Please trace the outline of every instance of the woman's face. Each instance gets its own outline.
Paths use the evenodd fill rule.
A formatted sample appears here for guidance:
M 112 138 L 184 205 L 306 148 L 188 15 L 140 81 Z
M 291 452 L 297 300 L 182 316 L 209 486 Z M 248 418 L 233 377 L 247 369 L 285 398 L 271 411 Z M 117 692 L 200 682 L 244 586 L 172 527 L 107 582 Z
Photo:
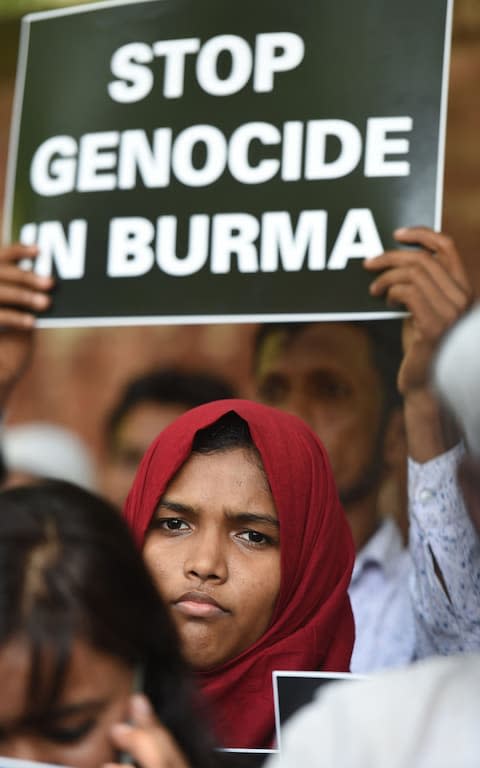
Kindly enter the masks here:
M 8 757 L 72 766 L 76 768 L 97 768 L 105 762 L 114 760 L 116 756 L 110 740 L 110 731 L 113 724 L 124 721 L 130 696 L 132 692 L 133 676 L 132 670 L 120 661 L 97 651 L 82 641 L 74 643 L 63 690 L 52 712 L 44 719 L 29 719 L 28 712 L 31 655 L 29 645 L 23 638 L 11 640 L 0 649 L 0 679 L 1 683 L 0 710 L 0 755 Z
M 280 587 L 280 539 L 278 518 L 267 480 L 254 453 L 241 448 L 209 454 L 192 454 L 168 486 L 154 515 L 144 548 L 144 556 L 162 595 L 171 609 L 188 661 L 198 670 L 210 669 L 236 656 L 252 644 L 264 633 L 270 622 Z

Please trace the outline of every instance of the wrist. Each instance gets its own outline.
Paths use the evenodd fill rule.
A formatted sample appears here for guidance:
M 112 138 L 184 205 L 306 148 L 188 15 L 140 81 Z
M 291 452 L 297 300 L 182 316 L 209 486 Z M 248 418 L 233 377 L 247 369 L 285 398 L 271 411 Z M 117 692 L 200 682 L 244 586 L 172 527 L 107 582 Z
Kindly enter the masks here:
M 446 439 L 443 427 L 442 409 L 433 392 L 428 388 L 409 391 L 404 398 L 404 412 L 408 454 L 417 462 L 423 463 L 432 459 L 448 450 L 454 443 Z

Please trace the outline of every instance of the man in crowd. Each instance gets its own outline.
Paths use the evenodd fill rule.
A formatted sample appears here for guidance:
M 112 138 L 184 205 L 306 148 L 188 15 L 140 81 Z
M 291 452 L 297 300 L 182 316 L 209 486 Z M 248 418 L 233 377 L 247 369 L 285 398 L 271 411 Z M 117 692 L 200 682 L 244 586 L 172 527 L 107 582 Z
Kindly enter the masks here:
M 380 523 L 377 504 L 381 476 L 371 469 L 375 456 L 395 451 L 399 428 L 392 425 L 393 408 L 387 406 L 387 395 L 383 395 L 378 372 L 372 365 L 373 353 L 362 326 L 310 326 L 285 335 L 265 359 L 265 341 L 259 350 L 259 389 L 269 403 L 295 411 L 308 420 L 327 445 L 359 552 L 350 593 L 357 625 L 357 640 L 351 670 L 361 672 L 397 664 L 440 650 L 446 653 L 480 645 L 478 622 L 474 621 L 468 595 L 462 597 L 458 564 L 466 554 L 456 543 L 469 540 L 467 528 L 470 523 L 458 494 L 454 476 L 461 449 L 447 444 L 441 427 L 439 407 L 427 383 L 431 360 L 441 337 L 471 301 L 469 284 L 459 256 L 450 238 L 420 227 L 396 232 L 398 241 L 418 244 L 417 250 L 394 250 L 364 264 L 368 270 L 381 272 L 369 288 L 374 295 L 385 295 L 388 303 L 405 304 L 412 314 L 405 327 L 405 352 L 398 374 L 398 387 L 404 398 L 405 429 L 410 460 L 411 537 L 412 562 L 392 525 Z M 0 252 L 0 304 L 18 308 L 0 310 L 0 322 L 9 329 L 0 345 L 0 362 L 9 345 L 11 354 L 0 377 L 0 392 L 9 386 L 22 364 L 34 323 L 32 311 L 47 307 L 51 281 L 11 267 L 16 260 L 35 255 L 35 250 L 14 246 Z M 310 390 L 308 398 L 300 398 L 299 403 L 310 402 L 307 411 L 288 401 L 291 392 L 301 393 L 307 365 L 319 368 L 323 391 L 346 401 L 342 407 L 335 407 L 334 398 L 319 400 Z M 276 399 L 266 395 L 266 380 L 274 371 L 285 393 Z M 472 562 L 480 564 L 480 550 L 474 548 L 467 554 Z M 414 570 L 413 602 L 406 583 Z M 336 374 L 338 365 L 344 373 L 355 371 L 353 379 Z M 455 520 L 455 531 L 446 530 L 446 518 Z M 361 398 L 359 386 L 371 396 Z M 325 334 L 335 334 L 327 346 Z M 312 419 L 314 402 L 318 418 Z M 292 353 L 301 347 L 292 364 Z
M 480 732 L 478 726 L 478 713 L 480 709 L 480 653 L 433 658 L 359 682 L 338 683 L 326 687 L 317 699 L 294 717 L 283 732 L 281 754 L 269 761 L 268 768 L 293 768 L 299 765 L 305 768 L 321 765 L 325 768 L 437 768 L 477 768 L 480 754 Z M 478 354 L 478 341 L 480 337 L 480 306 L 461 320 L 442 346 L 434 367 L 435 387 L 456 419 L 464 435 L 468 452 L 461 461 L 459 478 L 476 530 L 470 529 L 471 540 L 479 542 L 480 532 L 480 366 Z M 464 582 L 472 590 L 472 603 L 477 602 L 477 624 L 480 624 L 480 582 L 477 564 L 466 559 L 460 563 Z
M 398 326 L 389 322 L 296 324 L 264 326 L 258 334 L 255 367 L 259 399 L 292 412 L 305 419 L 326 444 L 358 552 L 350 592 L 356 623 L 356 640 L 351 671 L 363 672 L 404 663 L 436 651 L 446 653 L 480 646 L 480 627 L 475 623 L 476 607 L 464 593 L 458 563 L 467 553 L 458 546 L 468 540 L 469 555 L 480 569 L 480 551 L 469 535 L 471 525 L 456 486 L 456 469 L 462 449 L 446 439 L 442 427 L 439 405 L 429 385 L 430 364 L 440 339 L 471 302 L 470 284 L 452 239 L 426 228 L 416 227 L 395 232 L 398 242 L 416 245 L 416 249 L 397 249 L 365 262 L 365 267 L 376 276 L 370 287 L 371 295 L 384 296 L 390 305 L 404 304 L 411 314 L 404 327 L 405 354 L 401 358 Z M 397 465 L 404 448 L 404 434 L 409 457 L 410 553 L 405 549 L 399 532 L 391 519 L 382 520 L 379 511 L 379 496 L 385 468 Z M 403 401 L 403 420 L 395 392 L 395 378 Z M 413 574 L 412 595 L 407 585 Z
M 129 381 L 108 416 L 105 429 L 105 458 L 102 469 L 101 487 L 104 495 L 121 509 L 132 484 L 140 461 L 153 439 L 170 423 L 187 410 L 210 401 L 234 397 L 234 393 L 225 381 L 218 375 L 182 371 L 174 368 L 164 368 L 150 371 Z

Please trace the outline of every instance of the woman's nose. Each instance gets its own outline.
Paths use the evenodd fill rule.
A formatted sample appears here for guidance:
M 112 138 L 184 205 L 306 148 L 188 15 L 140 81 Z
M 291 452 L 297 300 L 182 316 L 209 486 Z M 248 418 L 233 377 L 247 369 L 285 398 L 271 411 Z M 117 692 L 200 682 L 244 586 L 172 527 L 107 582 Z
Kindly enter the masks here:
M 185 562 L 185 568 L 187 575 L 201 579 L 202 581 L 213 580 L 220 582 L 224 582 L 228 577 L 227 554 L 228 542 L 223 538 L 219 532 L 213 531 L 205 531 L 192 538 L 190 551 Z

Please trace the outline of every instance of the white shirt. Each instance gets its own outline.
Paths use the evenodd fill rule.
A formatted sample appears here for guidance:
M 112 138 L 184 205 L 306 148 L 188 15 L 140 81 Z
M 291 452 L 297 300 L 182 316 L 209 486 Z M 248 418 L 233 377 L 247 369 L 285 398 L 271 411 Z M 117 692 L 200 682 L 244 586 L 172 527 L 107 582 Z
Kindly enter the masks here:
M 447 657 L 437 657 L 360 681 L 336 682 L 322 689 L 317 699 L 297 713 L 282 731 L 281 753 L 268 761 L 265 768 L 477 768 L 480 764 L 480 654 Z
M 408 486 L 410 526 L 408 552 L 403 546 L 400 534 L 393 521 L 385 521 L 357 556 L 350 589 L 350 596 L 356 624 L 356 640 L 352 657 L 351 670 L 356 673 L 367 673 L 387 667 L 399 666 L 415 659 L 437 654 L 450 654 L 466 650 L 480 650 L 480 540 L 467 513 L 456 480 L 456 470 L 464 450 L 459 446 L 422 465 L 409 459 Z M 448 598 L 435 573 L 432 552 L 441 571 L 449 593 Z
M 355 622 L 355 643 L 351 661 L 351 672 L 364 673 L 409 662 L 413 657 L 415 646 L 415 625 L 408 584 L 412 566 L 410 556 L 403 544 L 400 532 L 392 520 L 386 520 L 357 555 L 349 591 Z

